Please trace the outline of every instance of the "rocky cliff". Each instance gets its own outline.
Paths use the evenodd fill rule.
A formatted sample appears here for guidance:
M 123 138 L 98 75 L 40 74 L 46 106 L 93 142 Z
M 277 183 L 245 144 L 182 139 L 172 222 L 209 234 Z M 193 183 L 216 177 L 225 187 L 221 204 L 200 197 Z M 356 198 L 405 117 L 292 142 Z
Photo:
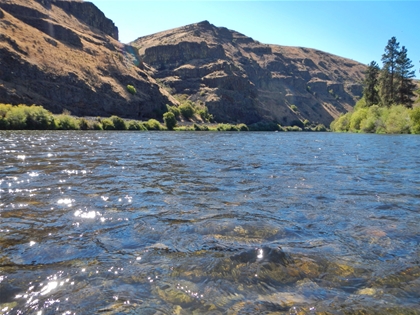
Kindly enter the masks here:
M 285 125 L 292 125 L 306 119 L 312 122 L 328 124 L 341 113 L 350 110 L 362 92 L 361 83 L 365 66 L 352 60 L 346 59 L 313 49 L 262 44 L 240 33 L 213 25 L 206 21 L 140 38 L 128 45 L 118 42 L 118 28 L 96 6 L 89 2 L 64 0 L 0 0 L 0 102 L 16 104 L 38 104 L 58 114 L 66 109 L 77 115 L 107 116 L 114 115 L 136 119 L 161 118 L 167 104 L 178 104 L 171 94 L 183 94 L 196 103 L 206 105 L 218 122 L 244 122 L 248 124 L 263 121 L 272 121 Z M 134 86 L 137 92 L 132 95 L 127 88 L 128 84 Z
M 137 52 L 132 46 L 118 43 L 118 29 L 93 3 L 78 1 L 41 0 L 0 0 L 0 102 L 16 104 L 20 103 L 41 105 L 57 114 L 66 109 L 77 115 L 98 115 L 105 116 L 116 115 L 140 119 L 153 117 L 160 118 L 167 104 L 171 104 L 174 100 L 166 91 L 162 89 L 148 73 L 139 59 Z M 137 91 L 134 95 L 128 92 L 127 85 L 133 85 Z
M 260 121 L 274 121 L 284 125 L 289 125 L 306 119 L 312 122 L 328 124 L 341 113 L 350 110 L 362 93 L 361 82 L 364 76 L 365 66 L 355 61 L 343 58 L 313 49 L 262 44 L 240 33 L 220 27 L 216 27 L 205 20 L 199 23 L 139 38 L 130 44 L 138 49 L 141 59 L 152 67 L 153 77 L 174 94 L 185 94 L 193 101 L 206 105 L 218 122 L 237 122 L 254 123 Z

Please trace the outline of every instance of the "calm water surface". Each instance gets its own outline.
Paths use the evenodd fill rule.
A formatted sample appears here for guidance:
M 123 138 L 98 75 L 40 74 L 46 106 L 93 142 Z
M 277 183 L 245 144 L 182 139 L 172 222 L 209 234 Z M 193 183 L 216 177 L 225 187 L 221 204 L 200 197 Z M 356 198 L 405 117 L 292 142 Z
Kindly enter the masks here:
M 0 132 L 0 314 L 339 314 L 420 314 L 420 137 L 314 133 L 62 132 Z

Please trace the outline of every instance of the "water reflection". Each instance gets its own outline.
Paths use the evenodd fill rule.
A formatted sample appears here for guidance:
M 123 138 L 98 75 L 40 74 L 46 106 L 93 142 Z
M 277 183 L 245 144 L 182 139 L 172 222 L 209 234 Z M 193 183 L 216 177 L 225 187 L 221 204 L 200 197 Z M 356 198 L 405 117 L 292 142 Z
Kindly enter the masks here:
M 0 313 L 5 314 L 275 314 L 377 313 L 396 314 L 417 312 L 420 288 L 419 246 L 420 162 L 416 159 L 417 137 L 383 137 L 359 135 L 254 133 L 245 134 L 191 133 L 1 132 L 0 227 Z

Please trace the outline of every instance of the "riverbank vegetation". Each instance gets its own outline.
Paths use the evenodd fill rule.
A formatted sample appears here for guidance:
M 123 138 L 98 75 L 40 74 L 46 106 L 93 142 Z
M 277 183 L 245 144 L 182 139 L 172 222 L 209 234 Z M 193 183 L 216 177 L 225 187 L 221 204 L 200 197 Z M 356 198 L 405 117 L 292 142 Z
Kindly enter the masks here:
M 56 115 L 40 106 L 35 105 L 29 106 L 23 104 L 19 105 L 4 104 L 0 103 L 0 130 L 129 130 L 136 131 L 159 130 L 192 131 L 328 131 L 323 124 L 317 125 L 304 124 L 303 128 L 296 126 L 288 126 L 284 127 L 273 122 L 261 122 L 247 126 L 246 124 L 231 124 L 210 122 L 209 118 L 213 119 L 208 113 L 207 108 L 193 109 L 193 117 L 200 114 L 201 120 L 193 120 L 186 122 L 178 122 L 173 111 L 180 110 L 178 118 L 181 118 L 181 110 L 176 107 L 172 107 L 168 106 L 168 111 L 163 116 L 163 124 L 154 118 L 147 121 L 127 120 L 114 115 L 108 118 L 96 117 L 73 117 L 69 111 L 64 111 L 62 114 Z M 202 118 L 207 116 L 207 120 Z
M 385 48 L 385 52 L 382 57 L 383 66 L 382 70 L 374 60 L 369 64 L 365 74 L 363 95 L 362 99 L 358 101 L 353 111 L 342 115 L 331 123 L 330 127 L 332 131 L 341 132 L 354 132 L 388 134 L 420 134 L 420 90 L 413 79 L 415 77 L 414 70 L 411 70 L 414 66 L 411 61 L 407 56 L 407 50 L 404 45 L 400 50 L 400 46 L 395 37 L 392 37 Z

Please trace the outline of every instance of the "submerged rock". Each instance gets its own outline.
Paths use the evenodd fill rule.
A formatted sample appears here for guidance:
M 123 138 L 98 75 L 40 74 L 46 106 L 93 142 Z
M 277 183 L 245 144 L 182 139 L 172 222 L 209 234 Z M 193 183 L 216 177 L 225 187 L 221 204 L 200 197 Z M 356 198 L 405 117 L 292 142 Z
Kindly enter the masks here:
M 251 263 L 258 262 L 270 262 L 280 264 L 285 266 L 289 263 L 290 257 L 284 253 L 280 247 L 275 248 L 271 248 L 267 246 L 253 249 L 231 256 L 230 258 L 232 261 L 240 263 Z

